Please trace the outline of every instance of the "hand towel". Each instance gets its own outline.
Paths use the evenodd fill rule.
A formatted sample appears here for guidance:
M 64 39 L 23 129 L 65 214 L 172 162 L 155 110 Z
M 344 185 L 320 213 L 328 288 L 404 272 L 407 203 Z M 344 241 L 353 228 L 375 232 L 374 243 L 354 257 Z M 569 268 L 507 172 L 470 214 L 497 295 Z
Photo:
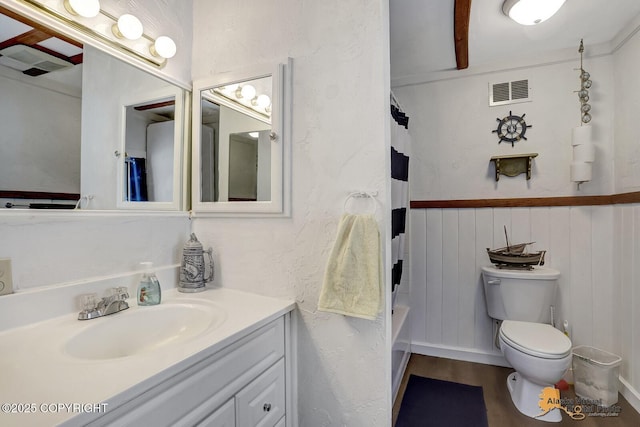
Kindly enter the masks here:
M 378 225 L 373 215 L 362 215 L 344 214 L 339 223 L 337 236 L 328 260 L 317 310 L 372 320 L 376 318 L 381 308 L 382 294 L 382 283 L 380 241 Z

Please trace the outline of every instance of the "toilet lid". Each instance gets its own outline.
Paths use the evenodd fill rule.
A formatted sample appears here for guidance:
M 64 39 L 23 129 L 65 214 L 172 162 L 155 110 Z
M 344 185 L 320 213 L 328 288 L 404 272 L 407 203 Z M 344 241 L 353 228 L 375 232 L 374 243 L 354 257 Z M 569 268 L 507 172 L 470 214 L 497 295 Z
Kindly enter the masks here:
M 570 354 L 572 345 L 569 338 L 551 325 L 529 322 L 506 320 L 502 324 L 500 330 L 500 336 L 507 344 L 527 354 L 538 357 L 550 359 L 563 358 Z

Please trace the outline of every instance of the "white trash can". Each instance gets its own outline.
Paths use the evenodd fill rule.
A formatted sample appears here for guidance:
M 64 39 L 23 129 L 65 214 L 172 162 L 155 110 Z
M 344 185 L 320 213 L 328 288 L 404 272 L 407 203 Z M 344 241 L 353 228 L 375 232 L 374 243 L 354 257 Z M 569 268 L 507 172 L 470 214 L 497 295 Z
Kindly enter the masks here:
M 578 346 L 572 349 L 573 358 L 572 362 L 575 392 L 577 396 L 587 399 L 599 401 L 601 406 L 608 407 L 618 402 L 618 388 L 619 366 L 622 359 L 617 355 L 589 346 Z

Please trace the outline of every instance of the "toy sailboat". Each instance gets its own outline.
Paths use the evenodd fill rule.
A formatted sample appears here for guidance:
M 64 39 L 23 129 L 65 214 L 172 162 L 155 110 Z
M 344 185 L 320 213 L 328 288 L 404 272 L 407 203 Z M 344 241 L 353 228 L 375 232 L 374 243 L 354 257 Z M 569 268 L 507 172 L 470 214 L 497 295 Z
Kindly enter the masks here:
M 490 261 L 499 268 L 514 269 L 531 269 L 537 265 L 544 265 L 544 258 L 546 251 L 544 250 L 536 252 L 525 252 L 526 246 L 536 242 L 521 243 L 513 245 L 510 245 L 505 226 L 505 235 L 507 246 L 502 248 L 494 249 L 487 248 L 487 251 Z

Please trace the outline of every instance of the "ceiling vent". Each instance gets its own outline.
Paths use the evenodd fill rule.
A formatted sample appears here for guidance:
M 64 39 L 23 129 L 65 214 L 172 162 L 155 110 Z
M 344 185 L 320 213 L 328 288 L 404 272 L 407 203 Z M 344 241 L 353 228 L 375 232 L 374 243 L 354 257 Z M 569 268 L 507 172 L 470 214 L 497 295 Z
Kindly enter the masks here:
M 0 50 L 0 64 L 17 70 L 29 75 L 34 76 L 74 66 L 74 64 L 29 46 L 18 44 Z
M 492 106 L 506 105 L 511 104 L 531 101 L 529 87 L 528 79 L 520 80 L 508 82 L 494 83 L 489 83 L 489 105 Z

